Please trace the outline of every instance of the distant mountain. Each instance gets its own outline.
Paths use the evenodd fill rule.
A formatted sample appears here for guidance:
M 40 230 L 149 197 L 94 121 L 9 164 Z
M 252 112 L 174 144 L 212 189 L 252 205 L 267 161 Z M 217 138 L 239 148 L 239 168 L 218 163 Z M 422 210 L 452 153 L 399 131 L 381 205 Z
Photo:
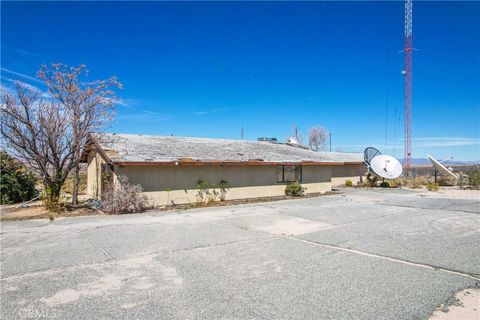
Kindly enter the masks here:
M 463 165 L 473 165 L 480 164 L 480 160 L 472 161 L 451 160 L 448 160 L 441 163 L 446 166 Z M 431 165 L 431 161 L 427 158 L 412 158 L 412 164 L 416 166 L 422 166 Z M 399 159 L 399 160 L 402 164 L 404 163 L 404 159 Z

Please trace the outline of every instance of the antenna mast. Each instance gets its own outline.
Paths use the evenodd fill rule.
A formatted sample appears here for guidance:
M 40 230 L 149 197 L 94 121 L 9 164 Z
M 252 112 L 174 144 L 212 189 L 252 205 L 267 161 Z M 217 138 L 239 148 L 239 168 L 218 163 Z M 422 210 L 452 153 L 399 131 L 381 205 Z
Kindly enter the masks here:
M 412 140 L 411 142 L 412 130 L 411 126 L 412 118 L 412 0 L 405 0 L 405 22 L 404 55 L 404 67 L 403 71 L 404 79 L 404 106 L 405 110 L 404 129 L 404 168 L 407 174 L 411 166 L 412 150 Z

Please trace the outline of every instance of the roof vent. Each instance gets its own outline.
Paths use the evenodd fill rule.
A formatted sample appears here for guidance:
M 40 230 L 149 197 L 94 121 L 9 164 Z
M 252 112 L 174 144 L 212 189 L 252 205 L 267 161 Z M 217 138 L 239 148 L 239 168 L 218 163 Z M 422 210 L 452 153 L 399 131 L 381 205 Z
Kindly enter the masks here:
M 260 141 L 265 142 L 277 142 L 277 138 L 271 137 L 260 137 L 256 140 Z

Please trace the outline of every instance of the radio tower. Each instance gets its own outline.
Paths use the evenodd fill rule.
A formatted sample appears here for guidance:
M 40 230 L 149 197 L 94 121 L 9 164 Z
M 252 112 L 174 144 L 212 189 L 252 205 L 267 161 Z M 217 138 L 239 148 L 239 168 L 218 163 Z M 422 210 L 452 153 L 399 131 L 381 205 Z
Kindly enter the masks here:
M 405 22 L 404 55 L 404 68 L 402 72 L 404 76 L 404 106 L 405 110 L 404 129 L 404 168 L 407 174 L 411 166 L 412 148 L 412 143 L 411 138 L 412 132 L 411 128 L 412 114 L 412 0 L 405 0 Z

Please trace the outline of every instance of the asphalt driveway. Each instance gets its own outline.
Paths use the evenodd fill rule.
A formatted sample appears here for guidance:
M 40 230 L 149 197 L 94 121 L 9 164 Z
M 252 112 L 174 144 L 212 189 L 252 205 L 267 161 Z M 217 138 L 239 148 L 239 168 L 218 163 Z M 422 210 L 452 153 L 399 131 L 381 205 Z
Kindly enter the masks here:
M 456 291 L 478 286 L 480 281 L 480 200 L 401 190 L 346 190 L 346 194 L 267 203 L 198 209 L 188 211 L 119 216 L 85 217 L 58 219 L 51 223 L 46 220 L 3 222 L 1 226 L 1 319 L 317 319 L 427 319 L 434 309 L 442 303 L 451 303 Z

